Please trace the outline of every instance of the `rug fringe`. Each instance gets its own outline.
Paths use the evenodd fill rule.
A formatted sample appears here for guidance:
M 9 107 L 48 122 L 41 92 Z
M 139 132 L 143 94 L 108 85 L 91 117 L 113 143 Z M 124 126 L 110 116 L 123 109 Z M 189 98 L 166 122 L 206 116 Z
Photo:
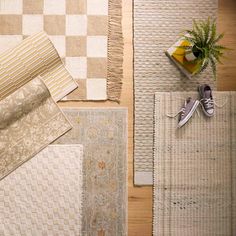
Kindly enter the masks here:
M 122 87 L 123 71 L 123 53 L 124 45 L 123 41 L 122 22 L 122 0 L 109 0 L 109 13 L 108 39 L 108 61 L 107 84 L 107 89 L 108 99 L 112 101 L 120 102 L 121 91 Z

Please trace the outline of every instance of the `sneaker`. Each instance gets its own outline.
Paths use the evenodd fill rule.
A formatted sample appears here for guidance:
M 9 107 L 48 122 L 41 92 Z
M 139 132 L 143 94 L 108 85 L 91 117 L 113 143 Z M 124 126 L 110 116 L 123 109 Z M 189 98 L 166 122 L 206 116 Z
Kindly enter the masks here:
M 180 113 L 179 119 L 178 128 L 180 128 L 187 123 L 194 113 L 197 108 L 199 104 L 199 101 L 191 98 L 192 97 L 190 97 L 186 99 L 184 104 L 179 113 Z
M 198 89 L 200 97 L 200 102 L 202 106 L 204 114 L 208 117 L 212 117 L 214 114 L 214 103 L 212 93 L 211 87 L 209 85 L 205 84 L 200 86 L 199 87 Z

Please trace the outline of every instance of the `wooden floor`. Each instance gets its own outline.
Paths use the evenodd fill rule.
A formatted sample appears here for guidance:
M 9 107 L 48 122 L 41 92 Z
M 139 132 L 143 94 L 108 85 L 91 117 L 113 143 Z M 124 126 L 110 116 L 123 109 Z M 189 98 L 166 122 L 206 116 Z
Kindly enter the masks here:
M 124 76 L 122 96 L 120 105 L 112 102 L 64 102 L 59 104 L 63 107 L 67 106 L 78 107 L 128 107 L 129 113 L 129 136 L 128 145 L 129 149 L 128 154 L 128 189 L 129 193 L 128 220 L 128 228 L 129 236 L 148 236 L 152 235 L 152 187 L 134 187 L 133 184 L 133 56 L 132 33 L 132 0 L 123 0 L 123 23 L 125 48 L 124 49 Z M 228 47 L 234 49 L 234 51 L 230 51 L 227 59 L 225 59 L 225 65 L 220 65 L 218 75 L 219 76 L 218 83 L 218 90 L 236 90 L 236 4 L 236 0 L 219 0 L 219 30 L 227 33 L 222 43 L 223 43 Z

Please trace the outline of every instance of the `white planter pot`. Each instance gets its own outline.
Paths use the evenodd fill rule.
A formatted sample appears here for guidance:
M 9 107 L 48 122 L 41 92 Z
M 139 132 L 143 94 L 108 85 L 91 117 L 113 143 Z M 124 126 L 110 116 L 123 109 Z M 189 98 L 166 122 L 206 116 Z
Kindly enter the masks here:
M 187 52 L 185 55 L 186 60 L 191 62 L 192 61 L 196 60 L 198 58 L 191 52 Z

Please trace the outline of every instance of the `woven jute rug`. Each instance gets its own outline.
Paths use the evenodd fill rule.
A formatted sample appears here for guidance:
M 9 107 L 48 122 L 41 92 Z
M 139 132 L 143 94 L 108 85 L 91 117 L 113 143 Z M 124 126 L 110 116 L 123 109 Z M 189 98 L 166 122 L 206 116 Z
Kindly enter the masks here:
M 72 144 L 81 143 L 84 148 L 84 160 L 83 175 L 84 183 L 83 188 L 84 192 L 82 222 L 82 235 L 86 236 L 101 235 L 123 236 L 127 235 L 127 147 L 127 109 L 112 109 L 62 109 L 72 124 L 73 129 L 55 142 L 59 144 Z
M 31 80 L 40 75 L 43 80 L 49 89 L 51 94 L 55 101 L 57 101 L 61 99 L 76 88 L 79 87 L 78 86 L 64 66 L 62 61 L 52 43 L 48 37 L 44 32 L 40 32 L 26 39 L 20 43 L 16 46 L 8 50 L 4 53 L 0 55 L 0 100 L 4 98 L 12 93 Z
M 1 220 L 0 229 L 1 235 L 7 236 L 18 235 L 30 236 L 35 235 L 81 235 L 82 198 L 82 187 L 83 179 L 82 170 L 83 152 L 81 145 L 50 145 L 25 164 L 12 173 L 0 182 L 0 195 L 1 207 L 0 222 Z
M 204 72 L 201 76 L 190 80 L 184 77 L 174 65 L 170 61 L 165 54 L 165 51 L 176 42 L 183 30 L 192 28 L 192 19 L 202 19 L 210 17 L 216 17 L 217 7 L 217 0 L 163 0 L 134 0 L 134 79 L 135 101 L 135 124 L 134 143 L 135 141 L 134 158 L 135 177 L 134 181 L 136 185 L 150 185 L 153 181 L 153 122 L 154 100 L 154 93 L 157 91 L 183 91 L 196 90 L 198 84 L 205 83 L 213 85 L 212 74 L 208 71 Z
M 214 235 L 234 236 L 236 231 L 236 92 L 214 92 L 214 98 L 217 103 L 224 106 L 220 108 L 215 108 L 216 112 L 213 118 L 206 118 L 201 111 L 200 116 L 194 115 L 188 123 L 180 129 L 176 129 L 178 120 L 169 118 L 165 114 L 173 114 L 177 112 L 183 103 L 179 98 L 185 98 L 189 96 L 196 96 L 195 92 L 187 93 L 176 92 L 174 93 L 156 93 L 155 102 L 155 136 L 154 177 L 154 207 L 153 230 L 154 236 L 216 236 Z
M 80 87 L 64 99 L 66 100 L 104 100 L 108 99 L 118 101 L 120 97 L 121 90 L 122 72 L 123 43 L 122 30 L 122 0 L 24 0 L 0 0 L 0 52 L 19 43 L 24 38 L 28 36 L 44 30 L 49 36 L 59 53 L 69 71 Z
M 4 99 L 0 101 L 0 180 L 36 154 L 52 142 L 71 129 L 71 125 L 61 111 L 53 99 L 44 83 L 38 77 L 25 85 Z

